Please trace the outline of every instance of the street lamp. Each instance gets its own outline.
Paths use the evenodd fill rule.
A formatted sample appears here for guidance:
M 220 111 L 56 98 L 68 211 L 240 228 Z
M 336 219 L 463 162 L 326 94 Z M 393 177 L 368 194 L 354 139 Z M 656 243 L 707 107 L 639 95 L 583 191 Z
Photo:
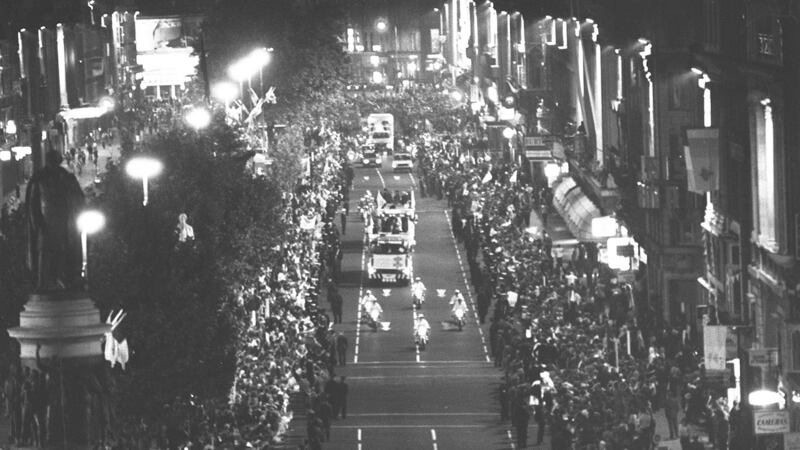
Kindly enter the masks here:
M 388 24 L 385 18 L 379 18 L 375 24 L 375 27 L 377 31 L 382 33 L 386 31 L 388 28 Z
M 185 119 L 189 125 L 197 130 L 207 127 L 211 121 L 211 115 L 209 111 L 204 107 L 192 107 L 187 111 L 185 115 Z
M 88 254 L 87 247 L 88 235 L 96 233 L 105 226 L 105 216 L 100 212 L 96 210 L 86 210 L 79 214 L 77 218 L 77 226 L 81 234 L 82 261 L 81 276 L 84 281 L 84 286 L 88 285 Z
M 215 84 L 212 88 L 212 96 L 221 101 L 225 104 L 226 108 L 239 96 L 239 90 L 236 84 L 228 81 L 223 81 Z
M 143 206 L 146 206 L 148 202 L 148 180 L 153 177 L 158 175 L 161 171 L 163 166 L 159 160 L 148 157 L 135 157 L 128 161 L 126 165 L 126 171 L 128 175 L 134 178 L 141 178 L 143 185 Z
M 270 53 L 274 50 L 271 48 L 260 48 L 253 51 L 245 57 L 236 62 L 229 67 L 228 72 L 229 76 L 240 83 L 240 90 L 243 91 L 243 84 L 246 79 L 248 82 L 248 88 L 251 88 L 251 77 L 258 71 L 260 75 L 260 84 L 259 89 L 263 91 L 263 73 L 261 69 L 270 62 Z
M 758 406 L 762 407 L 767 406 L 774 404 L 780 403 L 783 399 L 781 395 L 777 392 L 765 389 L 761 389 L 751 392 L 748 396 L 748 403 L 752 406 Z

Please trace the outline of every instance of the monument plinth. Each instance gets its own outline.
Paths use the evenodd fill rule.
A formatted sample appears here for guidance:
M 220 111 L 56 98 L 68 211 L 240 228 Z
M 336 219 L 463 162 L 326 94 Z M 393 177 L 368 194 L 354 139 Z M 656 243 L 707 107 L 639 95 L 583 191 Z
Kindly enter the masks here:
M 13 395 L 9 402 L 12 412 L 11 437 L 16 445 L 49 448 L 87 449 L 105 443 L 106 433 L 110 429 L 111 393 L 110 370 L 103 357 L 102 339 L 112 328 L 102 320 L 100 312 L 85 290 L 81 276 L 82 254 L 80 234 L 77 229 L 77 215 L 84 205 L 83 193 L 75 177 L 60 166 L 61 156 L 56 152 L 48 152 L 46 166 L 36 171 L 28 184 L 25 205 L 28 223 L 28 265 L 35 287 L 20 315 L 19 326 L 8 330 L 9 335 L 20 343 L 20 366 L 10 377 Z

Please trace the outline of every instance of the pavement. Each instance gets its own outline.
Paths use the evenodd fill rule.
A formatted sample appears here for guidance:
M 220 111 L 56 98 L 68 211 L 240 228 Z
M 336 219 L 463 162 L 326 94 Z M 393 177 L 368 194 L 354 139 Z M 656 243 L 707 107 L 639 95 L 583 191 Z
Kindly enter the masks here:
M 98 144 L 98 163 L 96 167 L 89 159 L 80 171 L 74 166 L 70 166 L 65 161 L 61 164 L 66 170 L 74 174 L 78 180 L 81 187 L 85 189 L 93 185 L 96 178 L 105 171 L 106 164 L 108 160 L 117 161 L 120 156 L 120 143 L 118 133 L 114 132 L 115 137 L 110 145 L 104 147 Z M 26 182 L 20 185 L 20 194 L 24 197 L 26 189 Z M 14 195 L 13 191 L 3 198 L 3 202 L 7 201 Z

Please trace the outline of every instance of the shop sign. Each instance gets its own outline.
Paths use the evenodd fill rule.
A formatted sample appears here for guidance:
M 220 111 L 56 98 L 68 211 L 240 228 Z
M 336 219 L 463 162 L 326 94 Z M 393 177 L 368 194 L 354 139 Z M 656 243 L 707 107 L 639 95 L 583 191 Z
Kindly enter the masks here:
M 548 160 L 552 159 L 553 155 L 551 150 L 525 150 L 525 155 L 528 159 L 539 160 Z
M 756 435 L 769 434 L 775 434 L 788 433 L 790 429 L 789 413 L 788 410 L 782 410 L 778 411 L 754 411 L 754 429 Z
M 523 141 L 525 147 L 542 147 L 542 148 L 546 147 L 546 143 L 544 142 L 544 138 L 541 136 L 524 136 Z
M 777 358 L 778 354 L 777 348 L 763 348 L 761 349 L 751 349 L 748 351 L 749 357 L 749 365 L 762 367 L 777 366 L 778 364 Z
M 707 371 L 724 371 L 726 367 L 726 341 L 729 327 L 716 325 L 715 326 L 707 325 L 703 328 L 704 348 L 704 358 L 705 366 Z

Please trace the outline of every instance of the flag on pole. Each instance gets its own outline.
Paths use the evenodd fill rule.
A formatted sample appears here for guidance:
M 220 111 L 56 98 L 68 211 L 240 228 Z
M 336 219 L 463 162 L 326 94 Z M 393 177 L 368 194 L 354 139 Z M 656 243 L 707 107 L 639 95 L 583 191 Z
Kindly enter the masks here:
M 482 183 L 485 184 L 489 182 L 493 179 L 491 172 L 491 167 L 489 167 L 485 175 L 482 179 Z
M 509 179 L 509 182 L 512 183 L 517 183 L 518 179 L 518 172 L 519 171 L 515 170 Z
M 379 191 L 376 197 L 377 207 L 378 210 L 382 209 L 385 205 L 386 204 L 386 200 L 383 197 Z

